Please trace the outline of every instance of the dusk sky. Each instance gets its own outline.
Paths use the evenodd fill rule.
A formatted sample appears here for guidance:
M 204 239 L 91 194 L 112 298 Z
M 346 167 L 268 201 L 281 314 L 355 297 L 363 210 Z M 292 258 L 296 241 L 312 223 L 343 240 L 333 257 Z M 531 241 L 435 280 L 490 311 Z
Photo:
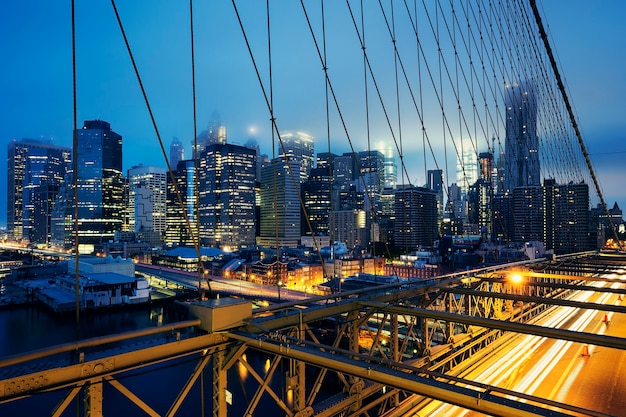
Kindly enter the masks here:
M 626 45 L 626 0 L 543 0 L 539 6 L 578 117 L 578 121 L 608 204 L 626 208 L 626 104 Z M 6 172 L 7 143 L 24 138 L 52 138 L 55 145 L 72 146 L 72 78 L 70 1 L 23 0 L 6 4 L 0 17 L 0 89 L 2 122 L 0 126 L 1 171 Z M 124 169 L 140 164 L 166 166 L 109 1 L 77 1 L 76 6 L 77 23 L 78 125 L 88 119 L 103 119 L 122 136 Z M 269 115 L 230 0 L 194 1 L 198 133 L 206 129 L 216 111 L 227 127 L 229 142 L 243 144 L 250 138 L 257 139 L 263 153 L 272 155 Z M 117 4 L 166 150 L 175 136 L 185 144 L 186 157 L 190 157 L 193 135 L 188 2 L 169 0 L 119 0 Z M 300 130 L 317 138 L 316 151 L 327 151 L 323 73 L 298 0 L 272 0 L 271 4 L 273 67 L 275 115 L 280 130 Z M 334 82 L 348 121 L 356 111 L 363 113 L 363 60 L 344 1 L 327 1 L 328 67 Z M 268 80 L 265 2 L 248 0 L 237 2 L 265 83 Z M 365 33 L 369 52 L 388 50 L 389 40 L 372 29 Z M 356 150 L 366 149 L 364 123 L 354 122 L 350 127 Z M 381 119 L 372 118 L 371 141 L 389 140 Z M 0 180 L 0 226 L 6 223 L 6 178 Z M 424 184 L 424 165 L 435 166 L 421 162 L 422 167 L 408 174 L 416 185 Z M 331 144 L 334 153 L 349 151 L 346 139 Z M 335 117 L 330 137 L 344 137 Z M 393 55 L 387 55 L 388 67 L 381 65 L 380 72 L 393 71 Z M 407 152 L 420 152 L 406 133 Z M 409 35 L 410 28 L 398 20 L 397 32 Z M 318 2 L 310 2 L 312 16 L 319 19 Z M 393 91 L 392 74 L 386 87 Z M 593 194 L 590 199 L 594 206 L 599 200 Z M 455 181 L 448 175 L 447 183 Z

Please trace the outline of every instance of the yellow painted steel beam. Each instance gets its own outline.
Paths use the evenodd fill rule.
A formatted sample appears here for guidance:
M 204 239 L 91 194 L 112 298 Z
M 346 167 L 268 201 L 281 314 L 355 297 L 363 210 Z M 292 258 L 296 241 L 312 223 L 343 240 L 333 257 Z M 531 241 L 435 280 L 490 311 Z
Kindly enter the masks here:
M 626 338 L 622 338 L 568 330 L 551 328 L 535 325 L 463 315 L 454 313 L 416 308 L 399 307 L 375 302 L 362 302 L 363 305 L 382 311 L 394 312 L 400 314 L 411 315 L 430 318 L 442 321 L 454 322 L 489 328 L 547 337 L 549 338 L 566 340 L 624 350 L 626 350 Z
M 150 417 L 160 417 L 160 415 L 136 395 L 125 386 L 111 376 L 107 374 L 104 378 L 109 384 L 126 397 L 134 404 L 143 411 Z
M 70 364 L 56 368 L 28 373 L 0 381 L 0 404 L 9 400 L 58 387 L 71 386 L 85 380 L 118 373 L 142 366 L 148 363 L 156 363 L 200 352 L 211 347 L 225 344 L 229 341 L 227 333 L 213 333 L 186 339 L 180 340 L 144 348 L 139 350 L 120 353 L 83 362 Z
M 449 292 L 455 294 L 462 294 L 480 297 L 496 298 L 526 302 L 530 303 L 556 305 L 585 309 L 589 309 L 622 313 L 626 313 L 626 306 L 621 306 L 609 304 L 603 304 L 588 302 L 582 302 L 563 299 L 528 296 L 509 293 L 501 293 L 484 291 L 480 291 L 462 288 L 440 288 L 441 291 Z
M 279 344 L 270 340 L 262 340 L 253 334 L 231 333 L 232 338 L 247 343 L 251 348 L 271 353 L 287 356 L 310 364 L 403 390 L 408 392 L 425 396 L 491 415 L 525 417 L 541 415 L 560 416 L 565 416 L 568 414 L 527 403 L 523 403 L 506 397 L 495 387 L 486 388 L 475 384 L 476 390 L 417 375 L 361 360 L 357 360 L 346 355 L 339 355 L 296 345 Z M 541 398 L 525 396 L 538 404 L 542 402 Z M 508 395 L 515 394 L 509 391 Z M 466 383 L 472 384 L 471 380 Z
M 17 364 L 39 359 L 57 354 L 75 351 L 79 351 L 86 348 L 100 346 L 110 343 L 125 341 L 140 337 L 171 332 L 181 329 L 197 326 L 202 322 L 198 319 L 180 322 L 157 327 L 153 327 L 127 332 L 111 335 L 87 339 L 76 342 L 72 342 L 11 356 L 0 359 L 0 368 L 2 368 Z

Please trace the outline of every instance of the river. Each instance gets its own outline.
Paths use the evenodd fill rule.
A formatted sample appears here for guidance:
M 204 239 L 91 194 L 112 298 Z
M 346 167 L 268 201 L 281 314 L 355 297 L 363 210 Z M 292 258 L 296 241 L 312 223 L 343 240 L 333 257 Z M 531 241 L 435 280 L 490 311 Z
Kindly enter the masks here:
M 59 344 L 74 341 L 76 333 L 75 316 L 71 314 L 63 315 L 55 314 L 37 305 L 31 305 L 0 309 L 0 358 Z M 165 414 L 194 368 L 198 357 L 173 360 L 165 366 L 151 366 L 115 377 L 160 414 Z M 80 314 L 80 335 L 81 339 L 151 327 L 181 320 L 180 312 L 165 305 L 136 306 L 131 309 L 114 309 Z M 38 416 L 49 415 L 56 405 L 69 390 L 63 389 L 0 405 L 0 416 Z M 258 384 L 241 364 L 228 371 L 228 389 L 233 395 L 233 405 L 228 408 L 228 416 L 242 416 Z M 176 415 L 183 416 L 202 416 L 202 402 L 204 401 L 204 415 L 212 415 L 212 387 L 211 363 L 208 364 L 203 375 L 204 395 L 201 394 L 200 383 L 196 384 Z M 108 384 L 104 383 L 104 415 L 143 416 L 147 415 Z M 247 361 L 263 377 L 269 364 L 269 357 L 248 350 Z M 271 416 L 281 414 L 274 401 L 265 394 L 254 415 Z M 286 369 L 278 369 L 270 384 L 280 393 L 280 385 L 284 383 L 281 376 L 286 374 Z M 77 416 L 77 401 L 66 410 L 63 416 Z M 83 415 L 82 405 L 78 404 L 78 415 Z

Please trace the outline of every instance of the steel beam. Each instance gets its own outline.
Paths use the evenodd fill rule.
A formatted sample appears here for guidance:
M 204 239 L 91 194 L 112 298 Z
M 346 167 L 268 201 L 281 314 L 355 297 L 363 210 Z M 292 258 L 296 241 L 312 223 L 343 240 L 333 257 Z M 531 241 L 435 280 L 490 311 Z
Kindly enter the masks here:
M 441 291 L 456 294 L 472 295 L 477 297 L 496 298 L 540 304 L 546 304 L 572 307 L 576 308 L 615 312 L 622 313 L 626 313 L 626 307 L 622 306 L 603 304 L 588 302 L 581 302 L 563 299 L 553 298 L 547 298 L 519 295 L 508 293 L 500 293 L 484 291 L 479 291 L 461 288 L 439 288 Z
M 523 417 L 540 415 L 561 416 L 568 415 L 561 412 L 526 403 L 516 401 L 505 396 L 495 387 L 485 388 L 469 381 L 465 381 L 477 389 L 472 389 L 398 370 L 355 359 L 346 355 L 339 355 L 298 345 L 280 344 L 272 340 L 264 339 L 252 334 L 234 332 L 230 335 L 235 339 L 246 343 L 252 348 L 270 353 L 287 356 L 296 359 L 321 367 L 396 388 L 412 393 L 422 395 L 490 415 Z M 537 397 L 528 397 L 535 400 L 536 404 L 541 404 L 542 399 Z M 514 395 L 511 391 L 507 395 Z
M 502 330 L 534 335 L 543 336 L 550 338 L 566 340 L 624 350 L 626 350 L 626 338 L 624 338 L 558 329 L 535 325 L 477 317 L 469 316 L 453 313 L 416 308 L 412 308 L 391 306 L 383 303 L 369 302 L 363 302 L 362 305 L 382 311 L 396 312 L 401 314 L 412 315 L 444 321 L 449 321 L 482 327 Z

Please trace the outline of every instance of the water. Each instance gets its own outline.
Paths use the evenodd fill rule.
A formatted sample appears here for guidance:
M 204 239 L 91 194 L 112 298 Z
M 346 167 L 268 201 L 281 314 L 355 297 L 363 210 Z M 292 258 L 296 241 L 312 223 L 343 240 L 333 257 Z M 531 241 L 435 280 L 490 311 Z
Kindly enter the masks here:
M 0 309 L 0 358 L 63 343 L 74 341 L 76 332 L 74 315 L 57 315 L 39 306 L 24 306 L 10 309 Z M 190 356 L 161 365 L 142 368 L 114 377 L 160 414 L 165 414 L 191 374 L 198 360 L 198 356 Z M 179 310 L 170 309 L 165 305 L 137 307 L 127 310 L 105 310 L 94 313 L 82 313 L 80 323 L 81 339 L 145 328 L 182 320 Z M 63 389 L 0 405 L 0 416 L 33 416 L 48 415 L 69 390 Z M 233 395 L 233 405 L 228 408 L 228 416 L 239 416 L 244 414 L 247 405 L 259 384 L 243 365 L 238 364 L 228 371 L 228 389 Z M 204 400 L 204 415 L 212 416 L 212 364 L 208 363 L 203 374 L 204 395 L 201 391 L 198 380 L 176 415 L 183 416 L 201 416 Z M 106 382 L 104 388 L 104 415 L 145 416 L 146 414 Z M 248 362 L 263 379 L 266 374 L 271 357 L 248 349 L 246 356 Z M 266 393 L 256 409 L 255 416 L 271 416 L 284 414 Z M 276 370 L 270 385 L 277 393 L 281 392 L 281 384 L 285 383 L 283 377 L 287 371 L 282 365 Z M 77 400 L 61 415 L 68 416 L 77 416 Z M 309 382 L 313 380 L 312 369 L 307 368 L 307 378 Z M 83 415 L 82 405 L 79 400 L 78 415 Z M 290 403 L 291 398 L 284 398 L 285 402 Z

